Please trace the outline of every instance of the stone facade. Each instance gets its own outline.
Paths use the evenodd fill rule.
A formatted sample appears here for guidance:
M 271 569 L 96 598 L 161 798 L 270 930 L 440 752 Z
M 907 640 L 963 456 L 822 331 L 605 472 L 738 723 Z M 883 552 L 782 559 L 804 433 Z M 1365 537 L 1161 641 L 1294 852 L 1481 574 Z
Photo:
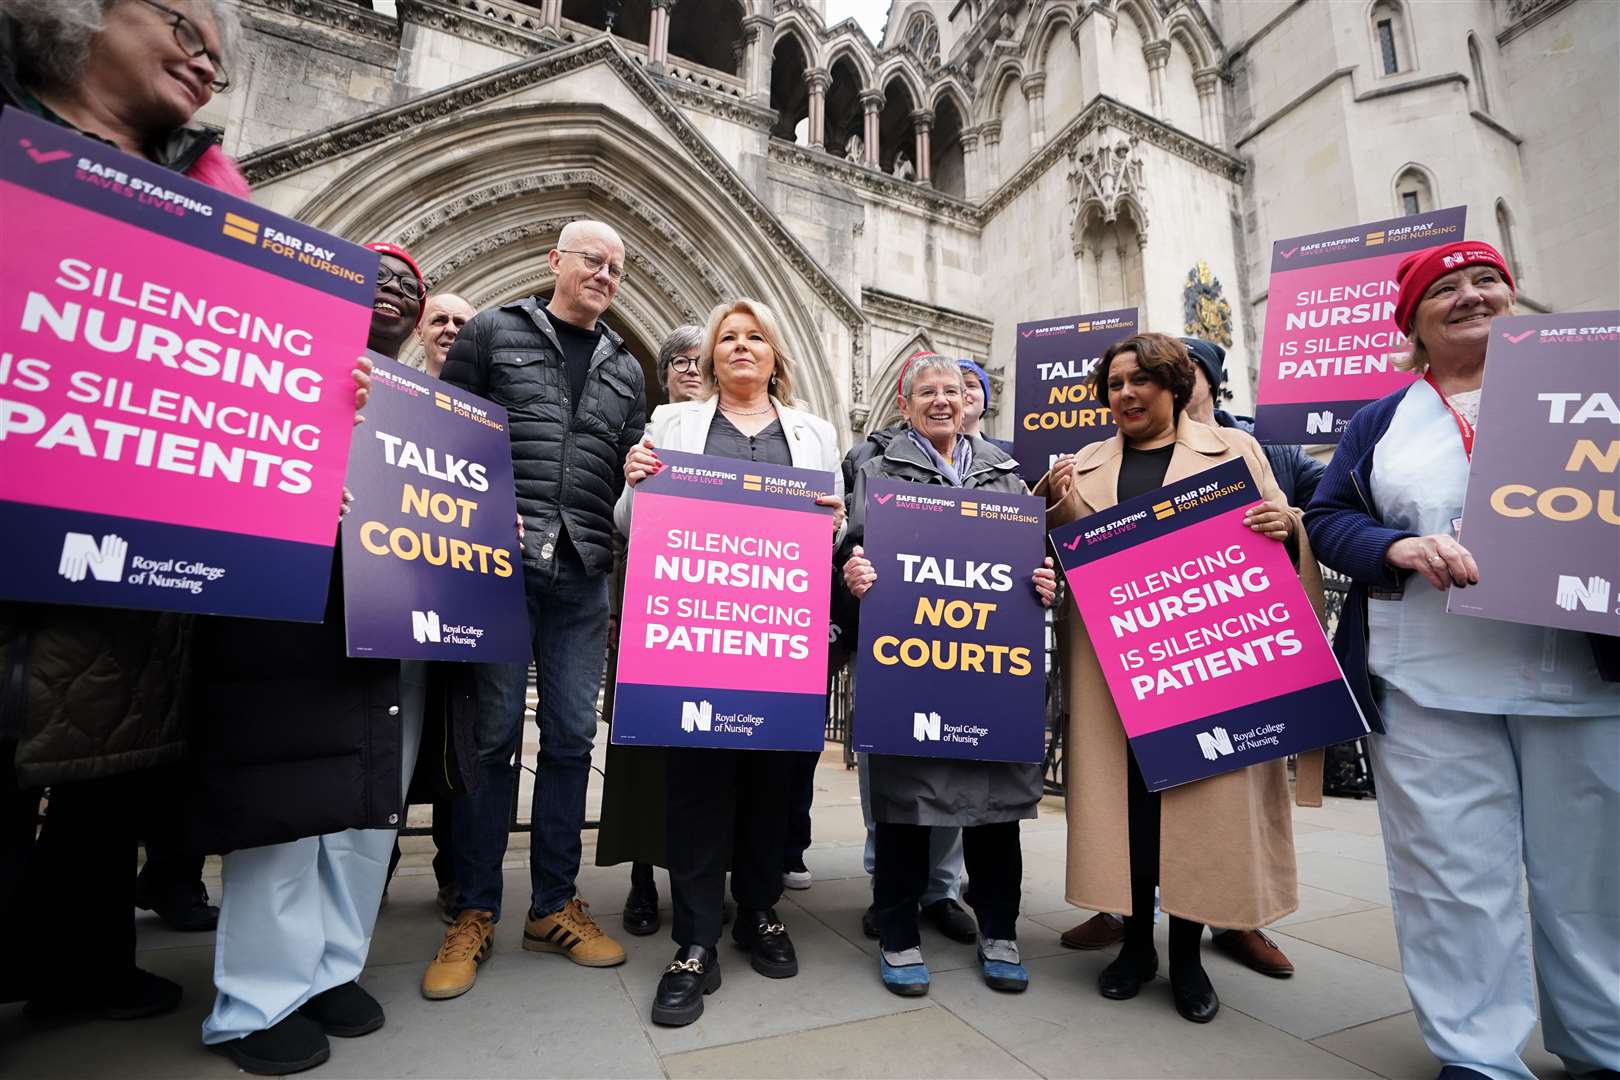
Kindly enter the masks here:
M 372 0 L 243 0 L 246 42 L 233 89 L 200 118 L 224 127 L 265 205 L 356 240 L 391 239 L 413 247 L 435 283 L 485 307 L 548 287 L 544 256 L 564 221 L 586 215 L 609 219 L 627 238 L 629 276 L 609 319 L 647 364 L 666 330 L 737 294 L 759 297 L 781 312 L 810 406 L 852 438 L 888 420 L 900 362 L 919 346 L 979 359 L 1010 392 L 1016 322 L 1136 304 L 1147 327 L 1182 333 L 1190 313 L 1206 336 L 1228 336 L 1235 407 L 1248 408 L 1266 296 L 1265 263 L 1272 238 L 1443 205 L 1468 204 L 1471 233 L 1510 248 L 1529 308 L 1620 307 L 1614 252 L 1620 249 L 1620 6 L 1603 0 L 1356 0 L 896 0 L 878 46 L 850 20 L 826 26 L 821 0 Z M 1011 408 L 991 417 L 992 433 L 1011 435 Z

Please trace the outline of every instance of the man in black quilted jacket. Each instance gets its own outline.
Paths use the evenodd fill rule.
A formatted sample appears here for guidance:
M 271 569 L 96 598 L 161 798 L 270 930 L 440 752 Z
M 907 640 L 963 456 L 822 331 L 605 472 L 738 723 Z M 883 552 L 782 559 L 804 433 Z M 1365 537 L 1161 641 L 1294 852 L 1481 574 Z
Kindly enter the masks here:
M 581 220 L 566 225 L 548 259 L 556 283 L 550 298 L 533 297 L 482 312 L 467 323 L 446 358 L 441 380 L 493 400 L 508 411 L 519 510 L 524 520 L 524 573 L 538 683 L 541 741 L 532 814 L 531 895 L 525 928 L 524 949 L 559 953 L 586 967 L 622 964 L 626 954 L 594 921 L 575 890 L 608 622 L 608 575 L 613 561 L 611 512 L 622 482 L 622 461 L 643 436 L 645 410 L 643 371 L 616 334 L 600 321 L 624 280 L 625 248 L 617 233 L 605 223 Z M 456 997 L 472 987 L 478 963 L 488 955 L 501 908 L 501 866 L 505 851 L 513 775 L 508 764 L 521 739 L 526 672 L 515 666 L 509 692 L 481 704 L 477 743 L 483 775 L 473 793 L 454 799 L 453 826 L 459 899 L 452 909 L 453 923 L 423 979 L 422 993 L 432 999 Z

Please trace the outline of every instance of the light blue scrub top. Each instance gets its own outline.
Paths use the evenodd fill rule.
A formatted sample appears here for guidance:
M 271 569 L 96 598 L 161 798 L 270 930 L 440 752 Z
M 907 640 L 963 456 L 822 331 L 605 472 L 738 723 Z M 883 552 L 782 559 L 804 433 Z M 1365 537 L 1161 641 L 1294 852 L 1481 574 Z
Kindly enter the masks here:
M 1620 714 L 1620 684 L 1601 680 L 1589 641 L 1580 633 L 1445 613 L 1447 593 L 1434 588 L 1418 573 L 1408 576 L 1401 600 L 1369 599 L 1369 670 L 1425 707 L 1502 715 L 1606 716 Z M 1408 390 L 1374 452 L 1372 487 L 1377 512 L 1387 526 L 1426 535 L 1454 535 L 1453 522 L 1461 517 L 1469 465 L 1454 418 L 1430 383 L 1419 381 Z M 1508 571 L 1502 567 L 1480 566 L 1481 577 Z

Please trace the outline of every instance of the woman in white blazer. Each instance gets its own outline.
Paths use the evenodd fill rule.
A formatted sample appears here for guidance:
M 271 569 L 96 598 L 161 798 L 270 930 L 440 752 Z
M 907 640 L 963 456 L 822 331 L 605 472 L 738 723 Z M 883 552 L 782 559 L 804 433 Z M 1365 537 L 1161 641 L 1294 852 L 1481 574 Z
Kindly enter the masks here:
M 674 939 L 679 949 L 660 979 L 651 1013 L 654 1023 L 687 1025 L 702 1015 L 704 995 L 721 985 L 717 949 L 722 924 L 725 878 L 729 866 L 738 909 L 731 933 L 737 944 L 750 952 L 753 969 L 768 977 L 787 978 L 798 973 L 794 947 L 774 908 L 783 890 L 783 865 L 797 754 L 703 748 L 671 748 L 667 754 L 666 805 Z M 706 323 L 701 362 L 708 397 L 660 407 L 653 412 L 643 444 L 630 450 L 624 466 L 626 485 L 615 509 L 615 524 L 628 535 L 636 483 L 661 469 L 657 448 L 829 471 L 841 485 L 836 434 L 829 422 L 794 407 L 792 366 L 773 312 L 757 301 L 742 299 L 716 306 Z M 845 519 L 841 495 L 834 493 L 817 501 L 834 507 L 834 543 Z

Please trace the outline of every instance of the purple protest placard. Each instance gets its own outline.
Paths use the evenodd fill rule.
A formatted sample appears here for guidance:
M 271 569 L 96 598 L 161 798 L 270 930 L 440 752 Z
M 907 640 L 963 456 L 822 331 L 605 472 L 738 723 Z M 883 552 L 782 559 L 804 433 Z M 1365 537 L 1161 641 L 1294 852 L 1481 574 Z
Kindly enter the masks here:
M 820 751 L 825 741 L 828 629 L 833 531 L 831 508 L 818 506 L 814 499 L 835 492 L 833 473 L 659 449 L 664 468 L 636 485 L 630 533 L 611 737 L 615 744 Z
M 0 479 L 0 596 L 27 600 L 315 621 L 322 617 L 354 411 L 354 388 L 349 373 L 366 340 L 378 255 L 9 107 L 0 120 Z
M 1116 428 L 1105 400 L 1097 400 L 1090 387 L 1091 374 L 1107 348 L 1138 331 L 1138 313 L 1136 307 L 1018 324 L 1015 349 L 1016 391 L 1015 454 L 1026 482 L 1033 486 L 1050 468 L 1057 456 L 1073 453 L 1084 445 L 1112 436 Z
M 348 655 L 359 657 L 489 662 L 528 662 L 531 642 L 517 535 L 513 472 L 506 412 L 500 406 L 440 382 L 411 367 L 368 351 L 374 365 L 372 392 L 350 456 L 347 484 L 355 499 L 341 530 Z
M 1045 558 L 1045 502 L 1043 498 L 874 478 L 869 485 L 863 546 L 879 577 L 860 602 L 859 646 L 855 671 L 854 747 L 858 752 L 991 761 L 1041 762 L 1044 755 L 1044 616 L 1029 577 Z
M 1479 585 L 1448 591 L 1449 613 L 1620 636 L 1620 450 L 1620 310 L 1496 318 L 1492 323 L 1478 423 L 1459 538 L 1481 567 Z
M 1394 271 L 1407 254 L 1464 239 L 1465 206 L 1275 241 L 1273 250 L 1257 399 L 1255 436 L 1264 443 L 1337 444 L 1351 416 L 1363 406 L 1413 381 L 1413 374 L 1396 369 L 1394 361 L 1407 352 L 1407 342 L 1392 318 L 1398 289 Z
M 1159 790 L 1280 757 L 1358 738 L 1368 731 L 1282 543 L 1258 535 L 1242 523 L 1245 511 L 1260 499 L 1245 463 L 1233 460 L 1053 531 L 1051 539 L 1148 788 Z

